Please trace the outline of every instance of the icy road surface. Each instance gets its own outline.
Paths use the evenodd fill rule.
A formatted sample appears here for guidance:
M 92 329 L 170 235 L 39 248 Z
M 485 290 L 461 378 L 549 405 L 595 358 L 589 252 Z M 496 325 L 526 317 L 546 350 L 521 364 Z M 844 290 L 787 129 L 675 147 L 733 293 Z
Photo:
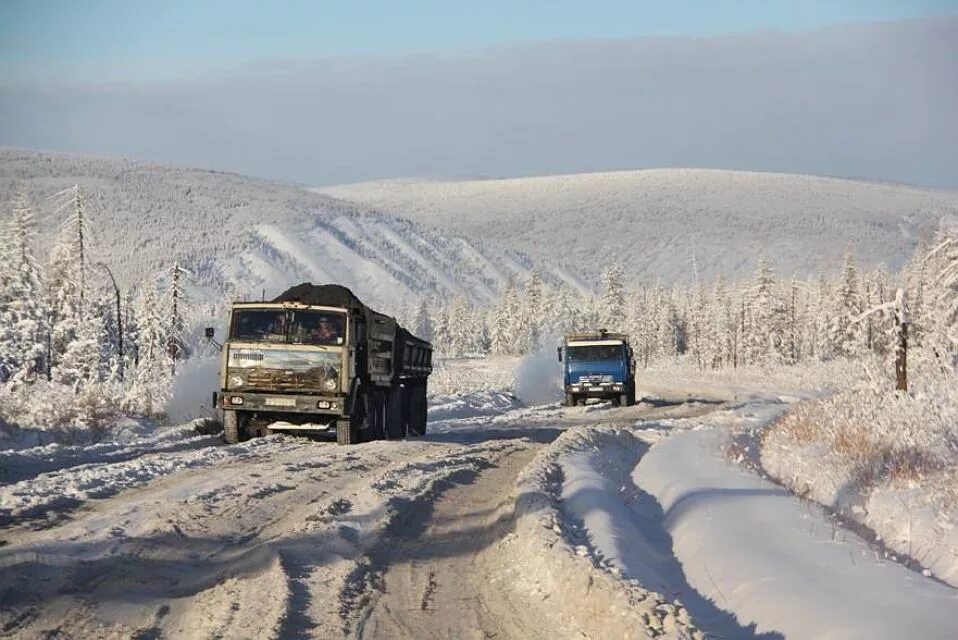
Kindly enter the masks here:
M 692 400 L 682 391 L 635 407 L 523 408 L 507 395 L 488 392 L 436 399 L 430 411 L 430 434 L 423 438 L 346 447 L 279 435 L 230 447 L 181 427 L 125 445 L 0 452 L 7 474 L 0 481 L 0 636 L 95 638 L 628 638 L 638 637 L 893 638 L 909 627 L 927 639 L 958 627 L 955 591 L 896 566 L 869 557 L 867 545 L 834 527 L 824 515 L 727 461 L 723 449 L 736 425 L 767 419 L 785 405 L 756 413 L 727 397 Z

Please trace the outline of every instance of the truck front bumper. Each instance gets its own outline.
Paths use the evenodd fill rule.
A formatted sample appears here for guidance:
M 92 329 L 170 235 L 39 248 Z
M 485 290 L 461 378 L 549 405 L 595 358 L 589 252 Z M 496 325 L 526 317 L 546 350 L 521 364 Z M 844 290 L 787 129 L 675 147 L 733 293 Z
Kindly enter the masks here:
M 331 418 L 345 415 L 346 400 L 343 396 L 325 395 L 299 395 L 258 392 L 246 392 L 220 391 L 218 405 L 224 409 L 277 413 L 304 414 L 327 416 Z
M 578 384 L 566 386 L 566 393 L 576 395 L 584 395 L 592 397 L 604 397 L 618 395 L 625 391 L 625 386 L 620 383 L 608 383 L 606 384 L 598 384 L 594 385 L 588 384 Z

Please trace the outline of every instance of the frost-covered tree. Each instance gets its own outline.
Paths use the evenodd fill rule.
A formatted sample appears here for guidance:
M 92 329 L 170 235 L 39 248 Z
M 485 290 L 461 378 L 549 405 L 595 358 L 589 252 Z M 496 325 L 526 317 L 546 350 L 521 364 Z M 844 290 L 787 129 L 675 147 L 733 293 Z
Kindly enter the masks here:
M 773 267 L 764 255 L 759 260 L 753 279 L 744 291 L 743 300 L 744 318 L 742 334 L 742 353 L 744 362 L 748 364 L 762 363 L 775 354 L 779 335 L 779 301 L 776 294 L 776 282 Z
M 868 351 L 882 355 L 889 353 L 893 347 L 893 324 L 887 314 L 869 314 L 861 323 L 863 328 L 865 345 Z M 890 285 L 890 275 L 882 264 L 865 279 L 863 309 L 874 309 L 883 306 L 893 299 L 895 292 Z
M 491 325 L 491 350 L 494 355 L 514 355 L 520 353 L 520 346 L 517 341 L 522 323 L 519 300 L 514 282 L 510 279 L 502 291 L 499 302 L 496 307 Z
M 429 306 L 425 297 L 423 297 L 417 306 L 413 322 L 415 335 L 425 340 L 429 341 L 433 340 L 432 323 L 429 311 Z
M 434 348 L 441 353 L 446 353 L 451 340 L 450 326 L 448 320 L 448 308 L 444 301 L 440 300 L 433 304 L 431 323 Z
M 48 368 L 50 375 L 77 334 L 80 317 L 81 300 L 79 278 L 79 266 L 71 237 L 61 234 L 50 253 L 46 269 L 46 290 L 49 330 L 49 356 Z
M 550 325 L 551 333 L 558 335 L 564 335 L 581 326 L 582 322 L 581 317 L 583 313 L 581 296 L 571 287 L 567 285 L 560 285 L 555 296 L 552 315 L 553 319 Z
M 160 299 L 154 283 L 148 283 L 143 286 L 136 302 L 136 313 L 138 329 L 138 357 L 128 395 L 130 406 L 135 410 L 150 416 L 159 413 L 169 396 L 171 385 L 171 373 L 167 351 L 168 339 L 166 332 L 168 325 L 160 306 Z
M 11 286 L 14 249 L 13 234 L 11 225 L 6 219 L 0 219 L 0 383 L 6 382 L 16 369 L 17 364 L 16 359 L 17 342 L 15 338 L 12 326 L 6 323 L 11 301 Z
M 448 318 L 448 339 L 447 354 L 456 357 L 461 357 L 472 350 L 472 346 L 474 328 L 470 311 L 467 302 L 463 296 L 456 296 L 449 307 Z
M 716 337 L 713 332 L 713 326 L 711 322 L 712 312 L 710 308 L 710 301 L 704 284 L 700 284 L 695 290 L 687 304 L 688 311 L 686 324 L 688 332 L 688 350 L 700 370 L 710 367 L 715 353 L 718 349 Z
M 922 296 L 920 303 L 924 343 L 929 347 L 940 364 L 954 367 L 958 362 L 958 223 L 951 221 L 945 221 L 937 233 L 933 247 L 922 260 L 921 277 L 926 280 L 919 289 Z M 916 308 L 920 305 L 912 303 Z
M 803 355 L 802 345 L 805 322 L 805 304 L 802 286 L 798 280 L 793 278 L 789 285 L 786 299 L 782 308 L 780 327 L 779 355 L 783 364 L 795 364 L 800 361 Z
M 527 354 L 539 350 L 544 321 L 544 315 L 545 309 L 543 297 L 543 287 L 541 272 L 537 269 L 533 269 L 529 280 L 526 284 L 522 301 L 519 326 L 520 346 Z
M 841 276 L 834 294 L 833 313 L 831 319 L 830 338 L 837 355 L 846 356 L 855 356 L 861 354 L 864 344 L 861 324 L 855 321 L 863 310 L 862 298 L 858 269 L 853 257 L 849 253 L 846 257 Z
M 625 308 L 625 278 L 623 269 L 619 264 L 614 263 L 601 273 L 601 294 L 599 306 L 599 324 L 611 331 L 622 330 Z
M 808 326 L 811 334 L 810 343 L 810 351 L 812 355 L 820 360 L 827 360 L 833 358 L 836 353 L 836 347 L 833 338 L 831 328 L 833 324 L 834 305 L 832 304 L 834 286 L 823 272 L 819 277 L 815 292 L 814 301 L 811 306 L 813 317 Z
M 86 200 L 79 185 L 75 185 L 56 194 L 52 198 L 56 204 L 56 214 L 67 212 L 67 217 L 61 231 L 62 238 L 69 246 L 73 255 L 76 283 L 79 293 L 80 302 L 79 307 L 81 311 L 86 300 L 88 277 L 88 245 L 90 233 L 90 226 L 86 209 Z
M 713 326 L 716 354 L 713 363 L 713 367 L 733 366 L 737 365 L 737 352 L 739 341 L 738 331 L 739 327 L 738 314 L 739 305 L 736 304 L 727 284 L 723 278 L 719 278 L 714 287 L 711 321 Z
M 3 292 L 0 296 L 4 301 L 2 323 L 4 327 L 0 358 L 7 372 L 5 377 L 20 383 L 36 380 L 41 375 L 45 377 L 46 334 L 44 300 L 39 266 L 35 257 L 33 244 L 36 233 L 36 226 L 33 208 L 21 193 L 14 202 L 12 219 L 9 229 L 10 245 L 6 252 L 9 263 Z
M 170 365 L 171 374 L 175 374 L 178 361 L 188 356 L 186 347 L 185 324 L 184 317 L 187 300 L 185 289 L 185 278 L 191 273 L 183 268 L 177 260 L 167 272 L 170 279 L 170 285 L 167 290 L 165 304 L 169 311 L 169 323 L 165 330 L 166 350 Z
M 101 371 L 101 341 L 103 329 L 102 319 L 96 315 L 92 305 L 87 305 L 87 309 L 78 315 L 75 333 L 67 344 L 56 365 L 52 369 L 52 378 L 54 382 L 72 387 L 76 394 L 86 388 L 99 382 Z

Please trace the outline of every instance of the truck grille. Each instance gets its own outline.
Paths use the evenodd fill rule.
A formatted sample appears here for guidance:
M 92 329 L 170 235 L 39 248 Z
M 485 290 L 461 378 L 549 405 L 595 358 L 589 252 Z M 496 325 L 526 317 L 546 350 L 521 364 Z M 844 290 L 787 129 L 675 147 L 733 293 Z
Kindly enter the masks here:
M 313 368 L 302 371 L 262 368 L 249 369 L 246 378 L 246 388 L 285 390 L 322 390 L 328 375 L 327 368 Z M 335 372 L 331 375 L 335 379 Z
M 596 384 L 609 383 L 613 382 L 613 375 L 587 375 L 578 377 L 580 383 Z

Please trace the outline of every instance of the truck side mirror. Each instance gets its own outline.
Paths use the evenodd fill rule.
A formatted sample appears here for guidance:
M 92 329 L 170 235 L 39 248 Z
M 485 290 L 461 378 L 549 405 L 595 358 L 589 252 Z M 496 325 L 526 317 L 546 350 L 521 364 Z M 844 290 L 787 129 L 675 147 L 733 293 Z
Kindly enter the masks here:
M 215 333 L 215 328 L 213 327 L 206 327 L 205 330 L 205 336 L 207 339 L 211 339 L 214 337 Z
M 562 348 L 560 347 L 557 348 L 557 353 L 558 361 L 561 362 L 562 362 Z

